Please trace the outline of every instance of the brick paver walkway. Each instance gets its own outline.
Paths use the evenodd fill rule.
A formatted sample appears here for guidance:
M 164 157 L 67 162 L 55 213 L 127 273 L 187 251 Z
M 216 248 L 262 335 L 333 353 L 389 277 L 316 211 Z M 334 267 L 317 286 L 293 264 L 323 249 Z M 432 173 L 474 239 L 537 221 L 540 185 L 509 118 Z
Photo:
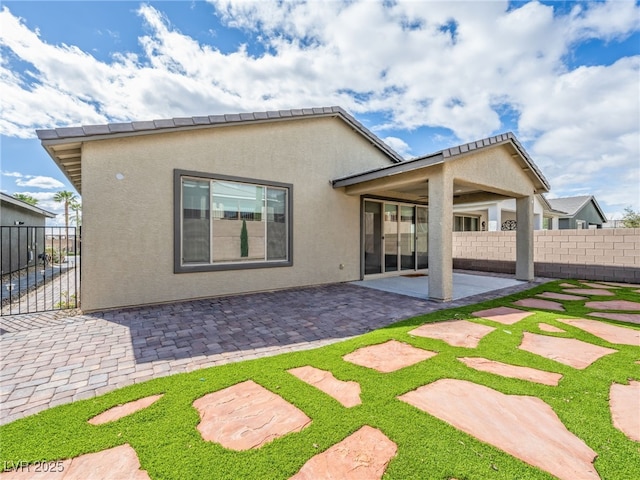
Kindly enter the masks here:
M 0 339 L 0 425 L 53 406 L 95 396 L 117 388 L 157 377 L 205 367 L 292 351 L 314 348 L 350 338 L 412 316 L 474 303 L 528 289 L 547 280 L 541 279 L 534 282 L 491 292 L 443 304 L 347 284 L 336 284 L 318 287 L 226 297 L 65 317 L 47 314 L 4 317 Z

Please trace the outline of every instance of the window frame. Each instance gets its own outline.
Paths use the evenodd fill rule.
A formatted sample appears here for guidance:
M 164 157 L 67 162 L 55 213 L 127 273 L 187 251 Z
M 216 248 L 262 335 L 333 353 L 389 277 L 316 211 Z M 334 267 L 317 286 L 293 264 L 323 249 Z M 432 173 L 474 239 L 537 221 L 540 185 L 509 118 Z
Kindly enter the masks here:
M 474 232 L 481 231 L 481 216 L 473 215 L 467 215 L 463 213 L 455 213 L 453 220 L 453 232 Z M 477 229 L 475 230 L 465 230 L 465 219 L 475 220 Z M 462 230 L 456 230 L 456 219 L 461 219 L 462 226 Z
M 178 169 L 174 169 L 174 273 L 182 273 L 216 271 L 240 270 L 264 268 L 287 267 L 293 266 L 293 184 L 250 178 L 202 172 Z M 183 220 L 182 197 L 182 178 L 190 178 L 195 180 L 224 181 L 256 185 L 262 187 L 269 187 L 286 190 L 287 202 L 286 210 L 287 216 L 287 258 L 283 260 L 265 260 L 234 262 L 213 263 L 211 258 L 209 263 L 193 264 L 183 264 L 182 259 L 182 234 Z M 213 211 L 210 207 L 210 219 Z

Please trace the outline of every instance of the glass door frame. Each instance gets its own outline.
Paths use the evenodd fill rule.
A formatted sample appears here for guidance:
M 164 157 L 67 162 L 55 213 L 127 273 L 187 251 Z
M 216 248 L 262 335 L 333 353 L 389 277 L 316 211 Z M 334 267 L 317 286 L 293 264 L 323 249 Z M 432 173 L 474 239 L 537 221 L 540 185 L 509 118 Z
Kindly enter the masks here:
M 426 252 L 418 252 L 419 240 L 418 221 L 422 216 L 418 215 L 418 209 L 425 209 L 427 214 L 426 218 L 428 219 L 428 205 L 424 204 L 418 204 L 402 201 L 389 199 L 370 197 L 362 197 L 361 210 L 361 278 L 372 278 L 380 276 L 396 276 L 405 273 L 427 272 L 428 268 L 419 268 L 419 258 L 420 254 L 428 253 L 428 242 Z M 366 239 L 365 222 L 366 202 L 372 202 L 380 204 L 381 219 L 382 223 L 380 243 L 380 272 L 376 273 L 365 273 L 365 257 Z M 387 205 L 392 205 L 396 207 L 397 216 L 396 239 L 396 247 L 392 250 L 396 250 L 396 266 L 388 271 L 386 267 L 386 255 L 384 223 L 384 215 Z M 409 241 L 413 246 L 413 260 L 412 262 L 413 268 L 402 269 L 402 255 L 403 249 L 402 240 L 400 236 L 402 223 L 402 207 L 410 207 L 413 211 L 411 227 L 411 232 L 413 236 Z

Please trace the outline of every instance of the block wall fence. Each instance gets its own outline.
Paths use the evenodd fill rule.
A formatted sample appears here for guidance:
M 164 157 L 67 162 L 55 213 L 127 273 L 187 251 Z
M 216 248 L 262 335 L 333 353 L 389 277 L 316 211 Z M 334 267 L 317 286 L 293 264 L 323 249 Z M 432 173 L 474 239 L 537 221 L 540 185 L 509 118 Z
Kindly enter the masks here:
M 540 277 L 569 278 L 636 283 L 640 283 L 640 228 L 619 228 L 614 229 L 564 230 L 540 230 L 534 232 L 534 253 L 535 275 Z M 516 243 L 516 231 L 499 232 L 453 232 L 453 266 L 457 269 L 486 271 L 515 274 Z

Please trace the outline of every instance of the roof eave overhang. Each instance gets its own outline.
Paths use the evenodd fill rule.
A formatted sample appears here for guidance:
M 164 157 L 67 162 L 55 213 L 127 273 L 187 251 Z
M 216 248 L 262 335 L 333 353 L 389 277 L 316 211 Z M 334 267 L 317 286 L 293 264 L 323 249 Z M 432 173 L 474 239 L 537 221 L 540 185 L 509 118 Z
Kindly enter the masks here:
M 547 180 L 538 169 L 513 134 L 509 133 L 487 139 L 486 143 L 479 147 L 471 149 L 468 144 L 452 148 L 427 156 L 406 161 L 399 165 L 394 165 L 333 180 L 332 184 L 334 188 L 346 187 L 417 170 L 424 169 L 466 156 L 471 155 L 479 150 L 509 144 L 516 153 L 512 156 L 520 163 L 522 168 L 532 181 L 535 195 L 549 192 L 550 186 Z M 475 144 L 486 141 L 477 141 Z
M 77 190 L 81 193 L 81 163 L 82 145 L 86 142 L 150 135 L 243 125 L 249 125 L 314 118 L 324 118 L 328 117 L 339 118 L 387 157 L 394 165 L 404 161 L 402 157 L 341 107 L 323 107 L 314 109 L 283 110 L 275 112 L 264 112 L 247 114 L 215 115 L 203 117 L 176 118 L 168 120 L 148 121 L 43 130 L 36 130 L 37 135 L 46 151 Z M 61 154 L 62 150 L 77 150 L 75 157 L 67 153 Z

